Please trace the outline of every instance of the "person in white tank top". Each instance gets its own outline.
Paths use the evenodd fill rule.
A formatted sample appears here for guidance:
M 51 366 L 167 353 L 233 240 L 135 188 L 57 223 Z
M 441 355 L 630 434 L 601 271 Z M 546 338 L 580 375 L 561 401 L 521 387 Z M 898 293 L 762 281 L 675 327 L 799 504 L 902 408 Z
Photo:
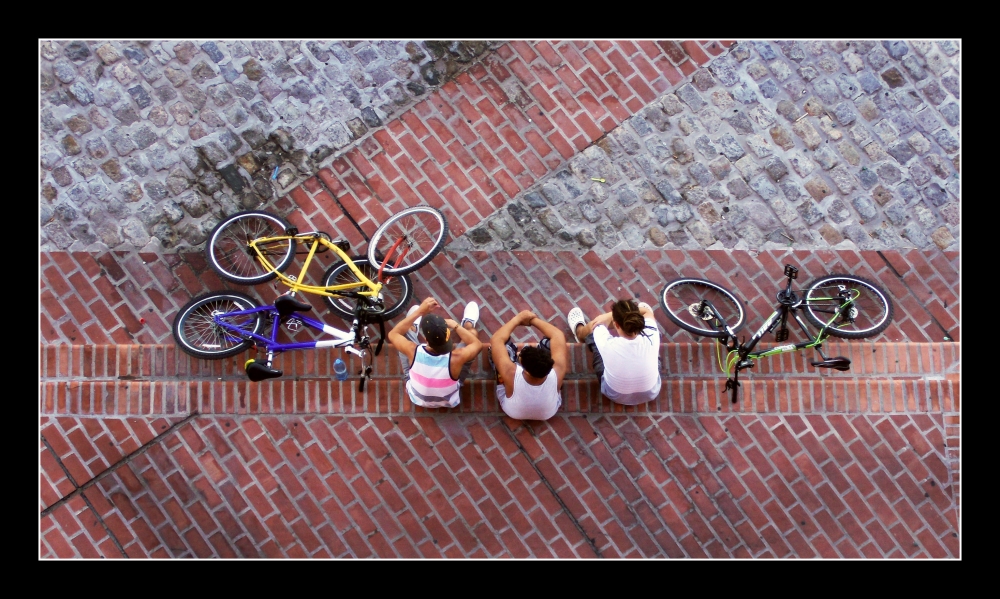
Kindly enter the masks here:
M 502 409 L 509 417 L 521 420 L 547 420 L 556 414 L 561 405 L 561 389 L 563 378 L 568 368 L 568 350 L 564 334 L 558 328 L 539 318 L 531 311 L 526 310 L 519 313 L 499 329 L 491 338 L 490 357 L 497 374 L 496 394 Z M 544 336 L 539 344 L 526 345 L 520 349 L 509 339 L 517 326 L 532 326 Z
M 657 399 L 661 390 L 660 333 L 650 305 L 643 302 L 637 303 L 629 297 L 615 301 L 611 311 L 600 315 L 587 323 L 580 307 L 574 307 L 567 316 L 570 327 L 580 342 L 585 344 L 593 355 L 593 370 L 600 380 L 602 394 L 613 402 L 625 405 L 636 405 Z M 610 327 L 614 328 L 617 335 L 611 335 Z

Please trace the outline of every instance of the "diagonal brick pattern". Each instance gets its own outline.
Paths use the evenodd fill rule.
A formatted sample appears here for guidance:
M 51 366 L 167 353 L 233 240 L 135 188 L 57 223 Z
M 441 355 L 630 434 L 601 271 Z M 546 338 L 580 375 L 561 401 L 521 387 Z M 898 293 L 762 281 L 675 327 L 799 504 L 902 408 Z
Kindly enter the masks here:
M 574 304 L 593 317 L 617 297 L 638 297 L 654 305 L 665 281 L 678 276 L 706 277 L 732 288 L 748 307 L 748 329 L 771 313 L 783 263 L 798 265 L 801 284 L 833 271 L 864 276 L 888 290 L 897 310 L 891 327 L 871 340 L 826 343 L 828 353 L 852 359 L 850 373 L 813 369 L 805 351 L 764 360 L 746 377 L 737 405 L 724 393 L 713 342 L 693 338 L 660 315 L 664 388 L 656 402 L 627 408 L 602 399 L 584 347 L 574 343 L 561 412 L 548 422 L 518 422 L 502 416 L 484 355 L 477 360 L 459 408 L 446 412 L 415 407 L 406 399 L 394 350 L 386 348 L 366 391 L 331 378 L 332 350 L 279 355 L 282 379 L 249 384 L 241 368 L 246 355 L 212 362 L 191 359 L 173 347 L 170 328 L 178 308 L 199 293 L 234 288 L 269 303 L 285 290 L 279 285 L 236 288 L 214 275 L 199 248 L 170 251 L 45 251 L 40 254 L 40 558 L 296 557 L 485 558 L 658 558 L 681 557 L 960 558 L 960 260 L 958 251 L 905 248 L 871 251 L 840 245 L 827 249 L 644 249 L 613 252 L 537 250 L 474 251 L 455 243 L 412 277 L 418 298 L 433 294 L 453 316 L 472 299 L 482 304 L 481 339 L 524 307 L 559 325 Z M 428 203 L 445 211 L 454 238 L 470 234 L 481 223 L 727 51 L 733 42 L 645 41 L 508 42 L 362 139 L 265 207 L 304 228 L 325 230 L 350 241 L 359 254 L 378 223 L 403 206 Z M 305 298 L 334 326 L 342 326 L 318 298 Z M 320 255 L 314 277 L 332 264 Z
M 399 558 L 716 557 L 933 558 L 960 557 L 954 485 L 945 452 L 947 428 L 941 417 L 925 414 L 608 415 L 595 417 L 562 414 L 544 423 L 515 421 L 495 416 L 324 416 L 196 417 L 70 499 L 54 505 L 52 500 L 106 469 L 112 458 L 168 425 L 166 420 L 62 418 L 43 419 L 42 478 L 42 557 L 372 557 Z
M 132 314 L 135 332 L 109 326 L 106 332 L 145 344 L 44 345 L 42 412 L 54 416 L 43 432 L 41 507 L 43 511 L 41 555 L 55 557 L 288 557 L 681 557 L 958 557 L 960 367 L 957 325 L 960 303 L 958 255 L 899 252 L 694 252 L 630 253 L 604 261 L 563 252 L 457 256 L 446 253 L 412 277 L 420 295 L 433 292 L 455 314 L 468 298 L 483 302 L 482 336 L 524 304 L 557 322 L 574 299 L 593 311 L 623 292 L 649 297 L 671 276 L 697 274 L 726 282 L 741 293 L 754 322 L 773 304 L 774 272 L 787 259 L 800 264 L 803 281 L 834 270 L 857 272 L 885 286 L 897 307 L 893 326 L 875 340 L 828 344 L 829 351 L 853 360 L 851 373 L 816 372 L 803 354 L 767 362 L 746 381 L 740 406 L 729 405 L 709 342 L 698 341 L 664 321 L 665 386 L 660 401 L 627 409 L 601 398 L 581 345 L 573 346 L 574 379 L 567 380 L 563 412 L 547 423 L 506 422 L 496 405 L 483 358 L 456 415 L 410 406 L 398 380 L 398 365 L 390 347 L 377 364 L 376 378 L 365 393 L 330 379 L 331 352 L 289 354 L 278 361 L 287 378 L 258 385 L 245 382 L 238 359 L 215 362 L 190 360 L 173 347 L 166 328 L 153 336 L 150 290 L 170 286 L 179 300 L 212 288 L 204 271 L 190 290 L 170 275 L 164 256 L 127 257 L 116 271 L 111 255 L 43 255 L 49 294 L 65 278 L 75 282 L 54 302 L 70 305 L 60 332 L 102 330 L 97 313 Z M 287 433 L 258 438 L 256 453 L 237 456 L 218 444 L 233 425 L 264 431 L 264 422 L 290 420 L 331 423 L 327 430 L 379 431 L 383 444 L 418 452 L 413 434 L 391 442 L 384 433 L 400 421 L 446 431 L 448 441 L 437 450 L 448 465 L 413 460 L 386 463 L 359 446 L 341 463 L 319 446 L 298 448 L 306 468 L 274 465 L 287 454 Z M 201 444 L 178 434 L 78 494 L 73 493 L 182 417 L 196 411 Z M 472 430 L 489 431 L 496 445 L 514 443 L 519 453 L 471 444 Z M 183 445 L 194 455 L 154 469 L 149 462 Z M 749 438 L 714 438 L 718 428 L 736 430 L 742 426 Z M 281 290 L 265 285 L 248 291 L 266 302 Z M 684 430 L 682 422 L 699 423 L 680 442 L 662 430 Z M 128 295 L 86 295 L 86 287 L 127 290 Z M 404 472 L 398 481 L 371 471 L 374 463 L 386 474 Z M 70 303 L 82 295 L 91 301 L 86 311 Z M 950 292 L 921 301 L 934 288 Z M 273 481 L 299 492 L 276 492 Z M 424 484 L 420 468 L 433 474 Z M 581 422 L 598 433 L 580 432 Z
M 532 45 L 518 40 L 498 49 L 497 54 L 476 65 L 358 145 L 290 193 L 294 206 L 277 203 L 275 207 L 295 219 L 295 224 L 327 230 L 360 245 L 364 238 L 349 219 L 342 218 L 340 208 L 349 213 L 366 237 L 393 212 L 410 205 L 428 204 L 445 212 L 453 237 L 461 236 L 541 178 L 563 166 L 576 153 L 584 149 L 699 67 L 724 51 L 732 42 L 649 42 L 608 41 L 561 43 L 557 48 L 545 41 Z
M 960 261 L 958 253 L 903 250 L 877 252 L 796 250 L 755 252 L 666 250 L 624 251 L 605 260 L 590 252 L 580 256 L 572 252 L 500 252 L 442 253 L 424 268 L 410 275 L 418 298 L 433 294 L 449 313 L 460 314 L 466 301 L 476 301 L 485 307 L 481 319 L 484 331 L 493 331 L 522 308 L 531 309 L 544 318 L 563 325 L 566 312 L 576 303 L 591 316 L 607 309 L 608 302 L 619 297 L 638 297 L 655 306 L 665 282 L 683 275 L 711 279 L 734 290 L 748 310 L 748 325 L 764 320 L 771 312 L 785 262 L 798 265 L 800 285 L 829 273 L 851 273 L 871 280 L 888 291 L 896 309 L 892 326 L 878 338 L 891 341 L 960 341 Z M 93 344 L 170 343 L 170 328 L 176 311 L 193 296 L 224 289 L 242 290 L 266 303 L 285 291 L 277 282 L 249 288 L 228 285 L 210 270 L 202 252 L 158 255 L 134 254 L 125 255 L 52 252 L 41 255 L 41 333 L 44 343 Z M 660 314 L 658 318 L 666 339 L 679 341 L 691 339 Z M 319 278 L 329 265 L 327 258 L 320 255 L 309 275 Z M 318 314 L 327 314 L 327 308 L 318 297 L 309 297 Z

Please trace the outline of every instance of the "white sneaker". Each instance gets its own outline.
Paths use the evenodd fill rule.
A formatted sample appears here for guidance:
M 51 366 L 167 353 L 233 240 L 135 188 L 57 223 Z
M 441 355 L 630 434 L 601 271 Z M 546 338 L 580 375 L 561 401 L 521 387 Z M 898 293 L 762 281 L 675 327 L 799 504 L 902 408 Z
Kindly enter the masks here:
M 421 321 L 421 317 L 417 317 L 413 323 L 411 329 L 414 334 L 417 334 L 419 331 L 419 325 Z M 406 317 L 410 316 L 420 309 L 420 305 L 414 305 L 407 311 Z
M 479 319 L 480 312 L 477 302 L 469 302 L 465 307 L 461 324 L 463 327 L 467 322 L 472 324 L 474 329 Z
M 577 327 L 581 325 L 586 325 L 587 322 L 580 307 L 575 307 L 568 312 L 567 318 L 570 329 L 575 339 L 580 340 L 577 336 Z
M 641 311 L 644 307 L 649 309 L 652 310 L 651 306 L 648 303 L 644 302 L 638 302 L 638 307 Z

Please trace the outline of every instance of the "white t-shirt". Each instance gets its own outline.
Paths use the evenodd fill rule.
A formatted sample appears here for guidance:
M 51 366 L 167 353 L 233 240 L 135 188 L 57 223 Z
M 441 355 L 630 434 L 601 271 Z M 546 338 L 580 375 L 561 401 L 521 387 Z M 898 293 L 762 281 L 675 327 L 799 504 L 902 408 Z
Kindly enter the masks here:
M 554 367 L 549 373 L 542 384 L 537 386 L 529 384 L 523 377 L 523 367 L 517 363 L 514 378 L 514 388 L 512 396 L 507 398 L 504 384 L 498 384 L 496 388 L 496 394 L 502 409 L 509 417 L 521 420 L 547 420 L 556 414 L 561 404 L 561 398 L 558 386 L 558 378 Z
M 601 392 L 614 402 L 627 405 L 634 405 L 651 401 L 658 396 L 661 386 L 661 380 L 658 368 L 658 360 L 660 345 L 660 334 L 654 318 L 648 316 L 645 320 L 646 328 L 632 340 L 612 335 L 605 325 L 594 326 L 593 334 L 595 344 L 601 355 L 605 368 L 601 383 Z

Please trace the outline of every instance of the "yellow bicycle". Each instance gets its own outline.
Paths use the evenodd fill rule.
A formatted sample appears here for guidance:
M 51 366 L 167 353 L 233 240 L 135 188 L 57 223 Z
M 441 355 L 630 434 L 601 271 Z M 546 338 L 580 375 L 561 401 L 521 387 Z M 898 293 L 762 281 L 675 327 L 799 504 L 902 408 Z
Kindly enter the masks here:
M 349 256 L 350 244 L 345 240 L 333 240 L 329 234 L 321 231 L 301 232 L 281 217 L 262 211 L 245 211 L 228 216 L 213 229 L 206 244 L 206 254 L 211 268 L 225 280 L 242 285 L 255 285 L 277 279 L 290 288 L 290 294 L 301 292 L 321 295 L 331 310 L 345 319 L 353 319 L 362 304 L 369 316 L 383 320 L 396 316 L 405 309 L 414 292 L 407 274 L 427 264 L 444 246 L 448 230 L 447 222 L 441 212 L 428 206 L 416 206 L 399 212 L 380 225 L 370 239 L 365 256 Z M 316 254 L 332 250 L 340 259 L 325 272 L 320 285 L 304 284 L 303 279 Z M 298 276 L 283 273 L 291 264 L 296 254 L 307 255 Z

